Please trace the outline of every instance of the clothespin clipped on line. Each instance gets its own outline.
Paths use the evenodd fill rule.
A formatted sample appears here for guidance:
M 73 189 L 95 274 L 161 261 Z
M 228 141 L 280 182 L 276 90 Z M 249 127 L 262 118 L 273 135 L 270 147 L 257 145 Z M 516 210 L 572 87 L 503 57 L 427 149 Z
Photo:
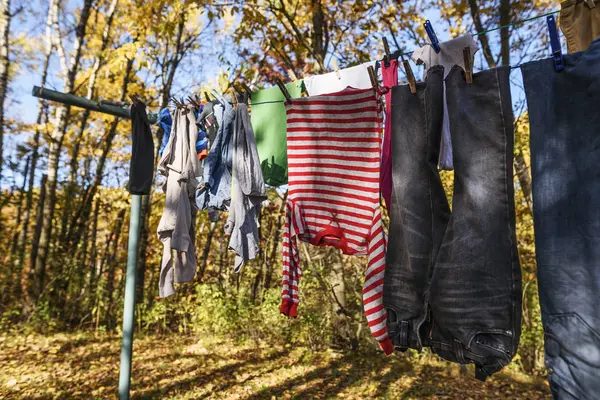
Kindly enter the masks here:
M 382 38 L 383 42 L 385 55 L 384 58 L 384 65 L 387 67 L 389 67 L 391 58 L 388 42 L 386 38 L 384 37 Z
M 441 50 L 439 45 L 439 41 L 430 21 L 428 20 L 424 23 L 424 27 L 429 37 L 431 43 L 431 47 L 433 48 L 436 53 L 440 53 Z
M 416 94 L 417 93 L 416 84 L 416 80 L 411 67 L 409 61 L 403 59 L 403 63 L 405 70 L 406 75 L 409 85 L 410 90 L 412 94 Z
M 549 32 L 550 40 L 552 55 L 554 62 L 556 71 L 560 71 L 564 70 L 564 63 L 563 59 L 561 46 L 559 38 L 558 33 L 555 17 L 551 15 L 547 17 L 547 24 Z
M 203 93 L 205 98 L 206 102 L 210 102 L 211 100 L 209 95 L 206 91 Z
M 334 69 L 335 73 L 336 71 L 337 78 L 341 80 L 341 76 L 339 68 L 337 64 L 337 62 L 335 58 L 334 58 L 330 61 L 332 61 L 332 65 Z
M 596 5 L 594 0 L 584 0 L 588 7 L 591 9 L 595 8 L 595 4 Z
M 298 80 L 297 77 L 292 69 L 288 69 L 287 72 L 288 75 L 292 82 L 296 82 Z
M 473 80 L 473 59 L 471 54 L 471 50 L 469 46 L 466 46 L 463 50 L 463 54 L 465 69 L 465 73 L 466 81 L 468 84 L 472 84 Z
M 368 72 L 371 83 L 374 90 L 377 91 L 378 86 L 378 81 L 373 66 L 369 66 L 368 68 Z
M 277 85 L 286 99 L 286 101 L 290 104 L 292 104 L 292 99 L 287 89 L 281 80 L 282 79 L 277 79 L 276 82 Z

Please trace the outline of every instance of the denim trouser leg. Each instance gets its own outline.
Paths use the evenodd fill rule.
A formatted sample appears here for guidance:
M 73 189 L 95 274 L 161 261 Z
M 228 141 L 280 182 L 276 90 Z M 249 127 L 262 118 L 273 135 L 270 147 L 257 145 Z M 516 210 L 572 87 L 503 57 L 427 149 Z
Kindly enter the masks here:
M 545 359 L 550 375 L 550 382 L 556 399 L 600 399 L 600 39 L 596 39 L 585 52 L 563 55 L 565 70 L 556 73 L 552 58 L 526 64 L 522 67 L 531 127 L 532 182 L 537 266 L 541 309 L 545 335 Z
M 437 169 L 443 114 L 443 66 L 435 66 L 428 71 L 426 83 L 417 84 L 417 94 L 412 94 L 407 85 L 392 88 L 392 176 L 393 184 L 391 213 L 384 288 L 384 302 L 388 315 L 388 332 L 395 346 L 403 351 L 409 347 L 419 349 L 425 344 L 418 332 L 426 317 L 426 303 L 425 296 L 434 261 L 448 220 L 450 211 Z
M 472 85 L 466 83 L 463 70 L 455 66 L 447 77 L 447 98 L 454 154 L 455 177 L 452 213 L 435 265 L 430 285 L 430 303 L 433 320 L 430 345 L 435 352 L 447 359 L 461 363 L 476 363 L 477 377 L 483 379 L 507 365 L 515 354 L 519 342 L 521 322 L 521 274 L 516 243 L 513 176 L 513 118 L 508 67 L 489 70 L 475 74 Z

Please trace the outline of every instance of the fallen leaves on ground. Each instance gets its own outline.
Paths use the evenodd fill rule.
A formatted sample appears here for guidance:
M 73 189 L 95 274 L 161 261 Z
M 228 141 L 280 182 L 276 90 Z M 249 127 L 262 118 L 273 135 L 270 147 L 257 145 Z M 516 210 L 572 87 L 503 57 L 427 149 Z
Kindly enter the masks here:
M 472 369 L 467 373 L 461 372 L 459 367 L 433 357 L 421 360 L 403 354 L 389 357 L 374 353 L 341 354 L 331 351 L 315 352 L 303 347 L 297 348 L 270 345 L 266 343 L 238 345 L 229 340 L 208 336 L 181 336 L 174 334 L 167 336 L 150 336 L 137 337 L 134 344 L 132 399 L 366 399 L 520 399 L 534 400 L 551 398 L 545 380 L 500 372 L 483 384 L 474 379 Z M 21 399 L 113 399 L 117 397 L 120 351 L 120 338 L 116 335 L 81 333 L 46 336 L 0 336 L 0 398 Z

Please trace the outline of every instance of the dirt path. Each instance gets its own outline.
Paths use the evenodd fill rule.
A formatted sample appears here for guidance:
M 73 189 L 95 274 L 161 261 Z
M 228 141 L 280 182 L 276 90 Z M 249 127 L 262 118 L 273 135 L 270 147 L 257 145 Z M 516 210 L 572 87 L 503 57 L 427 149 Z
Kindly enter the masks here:
M 238 345 L 212 337 L 181 337 L 175 334 L 167 337 L 149 336 L 136 339 L 134 346 L 133 380 L 132 385 L 134 399 L 397 399 L 551 399 L 545 381 L 499 374 L 484 384 L 472 378 L 472 370 L 468 376 L 461 374 L 459 368 L 433 358 L 421 361 L 401 356 L 386 358 L 379 354 L 340 355 L 329 351 L 316 353 L 306 348 L 291 348 L 263 345 Z M 85 333 L 46 337 L 34 335 L 28 337 L 0 336 L 0 398 L 19 399 L 67 399 L 116 398 L 120 342 L 117 336 L 100 335 L 96 336 Z

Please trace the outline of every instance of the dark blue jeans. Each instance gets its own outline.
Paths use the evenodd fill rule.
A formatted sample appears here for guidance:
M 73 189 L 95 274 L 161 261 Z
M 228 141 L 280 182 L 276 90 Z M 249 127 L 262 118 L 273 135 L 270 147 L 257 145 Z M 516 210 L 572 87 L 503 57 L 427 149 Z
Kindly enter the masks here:
M 529 111 L 531 131 L 532 180 L 537 268 L 542 316 L 545 334 L 545 359 L 554 396 L 558 399 L 600 399 L 600 38 L 585 52 L 564 55 L 565 71 L 556 72 L 551 58 L 526 64 L 522 68 Z
M 475 363 L 477 377 L 483 380 L 509 363 L 516 352 L 520 336 L 521 316 L 521 275 L 516 244 L 512 164 L 513 140 L 513 120 L 508 67 L 476 73 L 472 84 L 466 84 L 463 70 L 456 66 L 447 77 L 447 99 L 454 155 L 455 178 L 451 212 L 437 169 L 443 109 L 443 66 L 434 66 L 428 72 L 426 82 L 418 84 L 417 94 L 413 95 L 406 86 L 393 87 L 392 106 L 393 191 L 384 291 L 384 304 L 388 313 L 388 330 L 396 349 L 429 347 L 445 359 L 461 363 Z

